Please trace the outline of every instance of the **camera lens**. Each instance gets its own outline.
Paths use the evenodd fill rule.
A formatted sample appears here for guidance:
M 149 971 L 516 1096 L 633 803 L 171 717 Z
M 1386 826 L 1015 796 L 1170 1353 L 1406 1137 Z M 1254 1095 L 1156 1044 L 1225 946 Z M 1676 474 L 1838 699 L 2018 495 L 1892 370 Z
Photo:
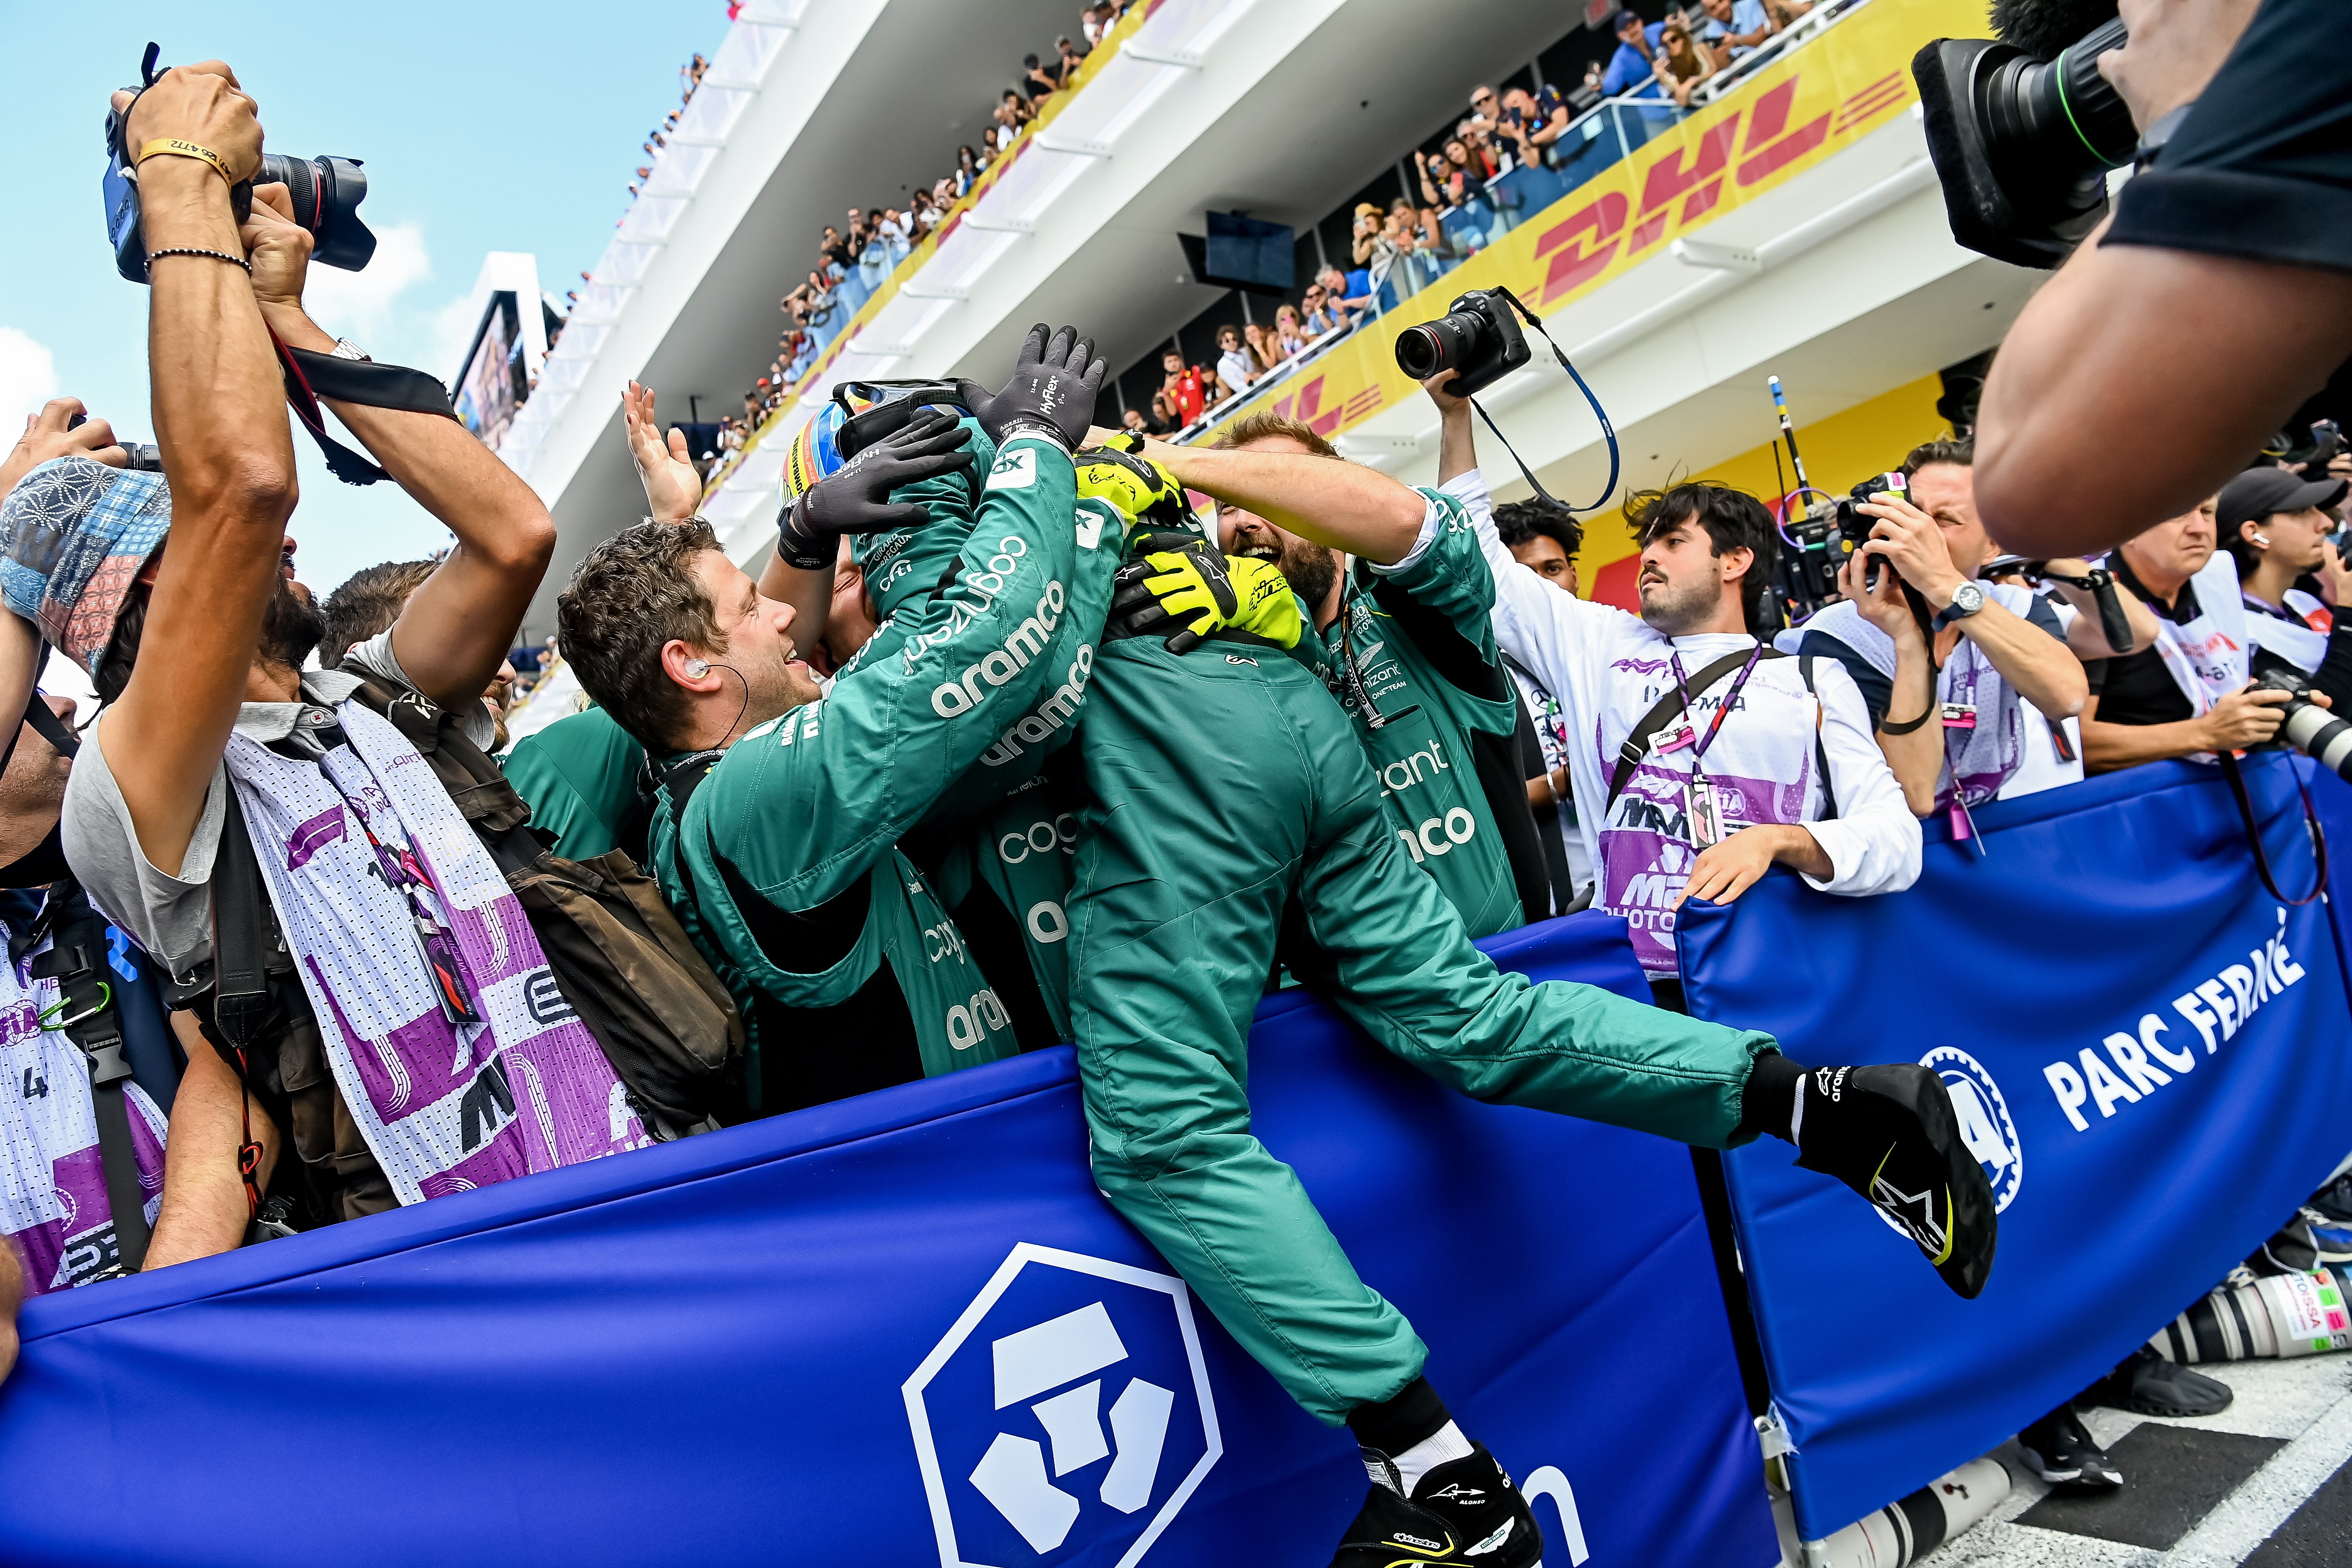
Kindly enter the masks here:
M 2290 702 L 2279 733 L 2290 745 L 2340 776 L 2352 780 L 2352 724 L 2301 699 Z
M 1471 361 L 1485 325 L 1483 318 L 1475 311 L 1465 310 L 1406 330 L 1396 342 L 1396 358 L 1399 367 L 1416 380 L 1424 380 L 1450 369 L 1459 369 Z
M 315 261 L 350 270 L 362 269 L 373 257 L 377 238 L 358 217 L 358 208 L 367 193 L 368 183 L 359 161 L 331 156 L 309 159 L 266 153 L 253 181 L 257 184 L 278 183 L 287 185 L 295 221 L 316 236 Z

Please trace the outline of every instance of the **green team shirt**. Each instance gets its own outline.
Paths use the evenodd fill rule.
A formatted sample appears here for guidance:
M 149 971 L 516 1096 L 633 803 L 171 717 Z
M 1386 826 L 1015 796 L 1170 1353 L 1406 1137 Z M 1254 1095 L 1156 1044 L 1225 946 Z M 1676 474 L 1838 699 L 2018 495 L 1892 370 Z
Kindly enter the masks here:
M 1319 636 L 1319 651 L 1301 644 L 1354 722 L 1381 784 L 1385 808 L 1406 850 L 1448 895 L 1474 938 L 1525 924 L 1507 850 L 1476 769 L 1470 739 L 1475 732 L 1510 738 L 1519 722 L 1516 697 L 1490 626 L 1496 587 L 1473 525 L 1458 500 L 1444 491 L 1422 489 L 1437 513 L 1434 538 L 1418 560 L 1401 571 L 1382 574 L 1361 563 L 1344 591 L 1341 613 Z
M 1016 437 L 991 463 L 947 586 L 920 605 L 902 604 L 890 646 L 864 650 L 824 698 L 745 733 L 686 789 L 675 775 L 664 784 L 652 834 L 656 874 L 688 929 L 751 1016 L 759 994 L 793 1009 L 845 1005 L 887 963 L 911 1016 L 926 1075 L 1009 1054 L 1014 1047 L 1004 1010 L 928 881 L 897 846 L 950 792 L 981 795 L 982 811 L 1005 793 L 986 774 L 985 754 L 1012 761 L 1076 721 L 1109 594 L 1119 536 L 1076 508 L 1071 459 L 1050 441 Z M 817 911 L 865 882 L 866 924 L 838 960 L 812 973 L 785 967 L 752 933 L 765 912 L 739 908 L 739 895 L 791 916 Z M 746 1086 L 755 1109 L 766 1099 L 755 1028 Z
M 502 763 L 507 778 L 531 810 L 530 825 L 555 834 L 554 853 L 570 860 L 584 860 L 624 847 L 631 820 L 642 803 L 638 788 L 645 755 L 643 749 L 601 708 L 592 708 L 552 723 L 518 742 Z

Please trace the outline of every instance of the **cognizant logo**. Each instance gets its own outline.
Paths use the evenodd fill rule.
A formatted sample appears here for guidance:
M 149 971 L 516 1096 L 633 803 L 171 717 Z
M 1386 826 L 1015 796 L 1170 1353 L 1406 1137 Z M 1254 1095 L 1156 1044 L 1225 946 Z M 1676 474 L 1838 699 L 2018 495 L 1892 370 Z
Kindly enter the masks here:
M 1082 1549 L 1087 1561 L 1134 1568 L 1170 1525 L 1223 1454 L 1216 1414 L 1187 1287 L 1174 1276 L 1024 1242 L 1017 1246 L 902 1388 L 943 1568 L 1032 1563 Z

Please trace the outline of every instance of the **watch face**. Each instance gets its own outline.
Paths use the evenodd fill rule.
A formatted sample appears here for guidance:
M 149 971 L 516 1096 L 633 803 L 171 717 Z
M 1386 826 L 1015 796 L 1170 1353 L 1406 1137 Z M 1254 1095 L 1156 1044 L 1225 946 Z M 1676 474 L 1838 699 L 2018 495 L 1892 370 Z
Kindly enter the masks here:
M 1985 591 L 1980 585 L 1972 583 L 1960 585 L 1955 592 L 1953 598 L 1953 606 L 1965 614 L 1973 614 L 1981 609 L 1986 600 Z

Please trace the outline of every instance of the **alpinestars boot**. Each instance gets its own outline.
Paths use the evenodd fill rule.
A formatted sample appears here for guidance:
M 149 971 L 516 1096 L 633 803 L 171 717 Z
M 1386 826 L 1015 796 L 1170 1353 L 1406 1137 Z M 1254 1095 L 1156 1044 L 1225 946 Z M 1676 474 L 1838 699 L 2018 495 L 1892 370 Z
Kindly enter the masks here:
M 1988 1279 L 1997 1240 L 1997 1215 L 1990 1184 L 1979 1162 L 1963 1142 L 1947 1090 L 1937 1073 L 1921 1065 L 1899 1064 L 1815 1068 L 1808 1076 L 1800 1102 L 1798 1166 L 1832 1176 L 1871 1202 L 1913 1240 L 1950 1289 L 1966 1300 L 1979 1296 Z
M 1389 1485 L 1376 1483 L 1337 1551 L 1331 1568 L 1538 1568 L 1545 1542 L 1528 1504 L 1485 1446 L 1474 1443 L 1472 1455 L 1434 1467 L 1422 1477 L 1410 1501 Z M 1378 1462 L 1371 1450 L 1365 1450 L 1369 1462 Z

